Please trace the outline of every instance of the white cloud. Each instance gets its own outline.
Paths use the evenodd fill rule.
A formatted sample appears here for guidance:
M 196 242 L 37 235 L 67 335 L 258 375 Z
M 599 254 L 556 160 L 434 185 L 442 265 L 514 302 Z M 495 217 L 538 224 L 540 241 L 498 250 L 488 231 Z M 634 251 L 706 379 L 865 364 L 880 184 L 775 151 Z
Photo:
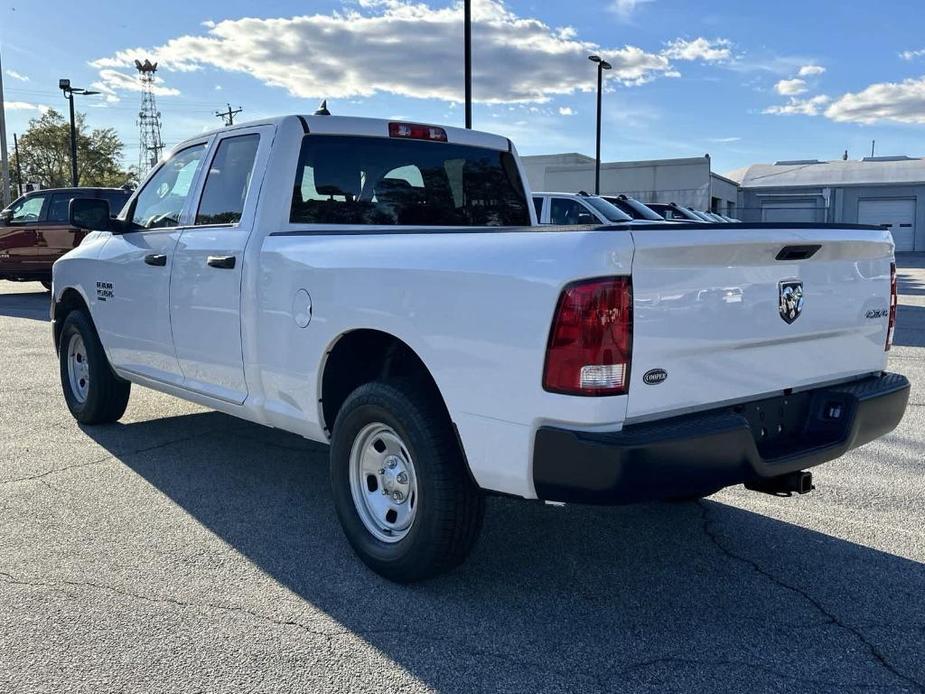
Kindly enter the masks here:
M 133 91 L 138 92 L 142 91 L 142 84 L 137 75 L 124 73 L 111 69 L 102 69 L 99 73 L 100 80 L 92 83 L 91 87 L 95 90 L 99 91 L 106 95 L 108 101 L 118 101 L 118 91 Z M 155 76 L 152 91 L 156 96 L 175 96 L 181 93 L 177 89 L 163 86 L 163 80 Z
M 845 94 L 832 102 L 825 112 L 826 117 L 839 122 L 854 122 L 868 124 L 880 121 L 890 121 L 911 124 L 925 124 L 925 76 L 919 78 L 909 79 L 897 83 L 889 82 L 872 84 L 859 92 Z
M 19 110 L 36 111 L 42 113 L 50 109 L 47 105 L 18 101 L 5 101 L 5 108 L 8 110 Z
M 801 79 L 796 78 L 792 79 L 781 80 L 775 84 L 775 89 L 778 94 L 788 96 L 801 94 L 807 92 L 807 83 Z
M 664 55 L 671 59 L 690 61 L 717 62 L 729 61 L 732 57 L 732 43 L 726 39 L 708 39 L 699 37 L 693 40 L 678 39 L 668 43 Z
M 814 76 L 820 75 L 826 72 L 826 68 L 825 67 L 813 64 L 804 65 L 800 68 L 798 73 L 799 77 Z
M 570 107 L 566 106 L 564 107 L 559 107 L 558 111 L 560 115 L 567 116 L 571 116 L 577 113 Z
M 820 95 L 809 98 L 801 99 L 792 96 L 789 100 L 787 104 L 768 107 L 763 112 L 767 114 L 778 115 L 801 115 L 816 116 L 820 114 L 825 106 L 831 102 L 831 98 L 825 95 Z
M 414 0 L 358 0 L 357 9 L 287 18 L 244 18 L 218 22 L 202 35 L 181 35 L 153 48 L 124 50 L 90 63 L 102 71 L 130 67 L 136 57 L 148 57 L 166 71 L 192 71 L 208 68 L 248 74 L 267 85 L 286 89 L 292 96 L 304 99 L 369 97 L 377 92 L 455 102 L 463 101 L 460 14 L 458 4 L 435 8 Z M 481 0 L 473 5 L 473 31 L 479 38 L 474 70 L 474 99 L 486 103 L 541 103 L 557 96 L 596 89 L 596 77 L 586 55 L 598 52 L 614 66 L 610 76 L 625 85 L 640 85 L 662 76 L 676 74 L 670 59 L 718 61 L 729 55 L 729 42 L 700 40 L 672 42 L 666 51 L 652 52 L 635 46 L 607 47 L 577 38 L 573 29 L 553 28 L 538 19 L 518 16 L 500 0 Z
M 709 141 L 713 143 L 722 144 L 728 144 L 737 142 L 741 141 L 742 137 L 721 137 L 719 138 L 710 138 Z
M 902 51 L 899 55 L 901 59 L 909 61 L 913 60 L 919 57 L 925 56 L 925 49 L 921 49 L 917 50 L 908 50 Z
M 11 69 L 6 69 L 5 72 L 8 76 L 19 81 L 26 82 L 30 81 L 29 77 L 23 74 Z
M 654 1 L 652 0 L 613 0 L 609 8 L 624 22 L 631 20 L 638 8 L 642 5 Z

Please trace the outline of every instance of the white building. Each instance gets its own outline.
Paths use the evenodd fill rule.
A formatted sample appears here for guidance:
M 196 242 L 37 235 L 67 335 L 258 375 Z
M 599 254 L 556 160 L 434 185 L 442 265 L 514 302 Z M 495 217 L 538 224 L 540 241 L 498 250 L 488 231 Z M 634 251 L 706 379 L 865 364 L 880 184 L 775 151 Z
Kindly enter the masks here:
M 854 223 L 879 225 L 891 230 L 898 251 L 925 251 L 925 158 L 896 157 L 870 157 L 859 160 L 818 161 L 814 160 L 780 161 L 773 164 L 756 164 L 730 173 L 726 176 L 740 185 L 739 216 L 744 221 L 772 221 Z
M 645 202 L 673 202 L 703 210 L 710 210 L 733 216 L 737 216 L 738 189 L 736 183 L 711 171 L 709 154 L 700 157 L 627 162 L 601 162 L 600 193 L 607 195 L 626 194 Z M 594 192 L 595 159 L 575 152 L 562 154 L 530 156 L 522 157 L 530 186 L 534 191 L 574 192 Z

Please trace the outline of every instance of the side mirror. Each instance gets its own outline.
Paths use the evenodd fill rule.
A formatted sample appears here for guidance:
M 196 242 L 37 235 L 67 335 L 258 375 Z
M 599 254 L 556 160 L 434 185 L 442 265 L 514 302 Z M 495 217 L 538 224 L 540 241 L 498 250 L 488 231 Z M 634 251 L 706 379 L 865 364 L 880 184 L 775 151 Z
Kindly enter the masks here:
M 0 226 L 6 226 L 9 224 L 12 217 L 12 210 L 7 209 L 0 211 Z
M 114 231 L 114 226 L 110 217 L 110 209 L 108 201 L 100 199 L 82 198 L 73 198 L 69 204 L 69 224 L 80 229 L 106 231 Z

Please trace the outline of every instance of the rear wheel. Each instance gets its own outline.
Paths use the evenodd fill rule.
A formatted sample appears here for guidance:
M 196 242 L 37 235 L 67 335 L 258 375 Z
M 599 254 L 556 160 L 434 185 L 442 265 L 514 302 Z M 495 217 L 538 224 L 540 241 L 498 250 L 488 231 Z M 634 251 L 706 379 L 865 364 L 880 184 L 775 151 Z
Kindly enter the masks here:
M 384 577 L 399 583 L 426 579 L 451 569 L 464 561 L 478 537 L 484 512 L 484 497 L 468 477 L 460 448 L 441 403 L 405 382 L 377 382 L 361 386 L 348 397 L 337 417 L 331 447 L 331 472 L 335 507 L 349 542 L 365 564 Z
M 73 311 L 67 315 L 62 327 L 59 348 L 60 376 L 65 399 L 69 409 L 77 421 L 87 425 L 109 423 L 119 420 L 126 409 L 130 393 L 131 384 L 115 375 L 112 370 L 95 330 L 87 316 L 81 311 Z

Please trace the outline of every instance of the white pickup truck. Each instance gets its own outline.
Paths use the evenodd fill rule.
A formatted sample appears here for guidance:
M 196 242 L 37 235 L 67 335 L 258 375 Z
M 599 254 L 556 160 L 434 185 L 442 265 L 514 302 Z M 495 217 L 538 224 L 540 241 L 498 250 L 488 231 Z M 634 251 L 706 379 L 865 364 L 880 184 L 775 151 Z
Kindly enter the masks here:
M 290 116 L 227 128 L 183 142 L 154 170 L 114 221 L 104 200 L 72 200 L 70 221 L 94 232 L 54 265 L 52 316 L 64 395 L 72 414 L 85 425 L 111 422 L 123 415 L 133 382 L 329 445 L 334 504 L 350 544 L 371 568 L 396 582 L 423 579 L 462 563 L 480 532 L 486 491 L 549 501 L 615 504 L 649 500 L 695 498 L 735 483 L 777 494 L 809 491 L 809 469 L 892 430 L 904 414 L 910 385 L 904 377 L 885 372 L 895 316 L 895 272 L 890 234 L 877 228 L 780 224 L 539 227 L 516 150 L 507 138 L 473 131 L 380 120 L 326 116 Z

